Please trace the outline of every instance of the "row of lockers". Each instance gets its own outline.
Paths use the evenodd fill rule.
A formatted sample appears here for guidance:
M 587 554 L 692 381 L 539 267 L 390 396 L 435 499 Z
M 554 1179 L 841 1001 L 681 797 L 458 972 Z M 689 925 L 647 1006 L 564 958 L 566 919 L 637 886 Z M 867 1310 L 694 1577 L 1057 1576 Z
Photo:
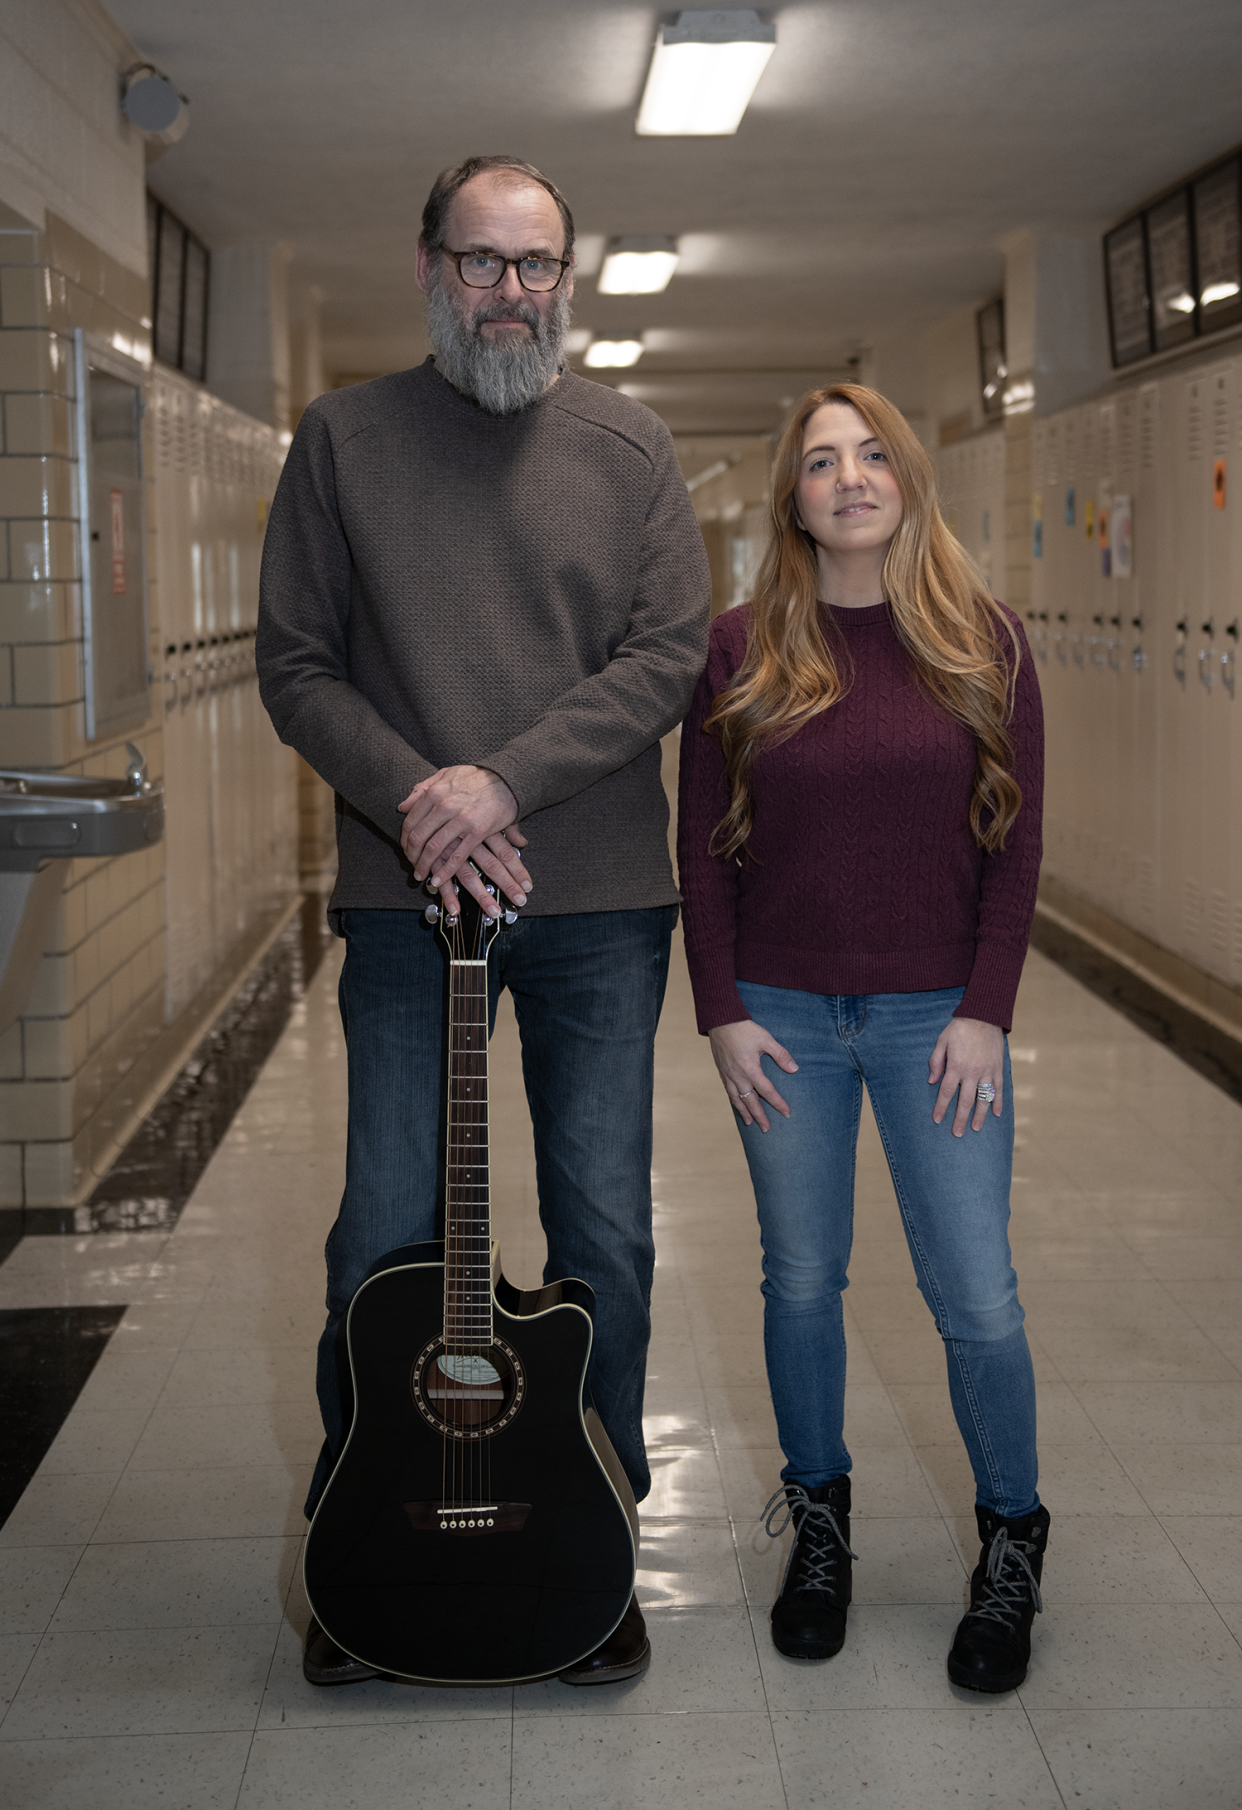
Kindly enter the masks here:
M 1033 424 L 1031 634 L 1041 669 L 1049 731 L 1046 869 L 1116 916 L 1230 984 L 1242 983 L 1242 724 L 1236 692 L 1237 651 L 1242 609 L 1242 492 L 1230 495 L 1230 467 L 1242 485 L 1236 364 L 1226 359 L 1189 371 L 1180 366 Z
M 1049 730 L 1044 872 L 1139 931 L 1236 988 L 1242 983 L 1242 700 L 1236 696 L 1242 589 L 1242 362 L 1222 358 L 1177 365 L 1031 424 L 1030 593 L 1025 624 L 1038 666 Z M 939 452 L 941 490 L 954 531 L 1004 597 L 1005 436 L 998 430 Z
M 259 699 L 253 648 L 263 530 L 283 458 L 277 433 L 158 366 L 149 398 L 153 417 L 156 582 L 166 792 L 167 1012 L 172 1018 L 207 980 L 266 906 L 291 893 L 297 886 L 298 799 L 295 758 L 278 741 Z
M 1028 627 L 1039 663 L 1049 727 L 1045 869 L 1134 928 L 1230 984 L 1242 984 L 1242 707 L 1235 692 L 1242 605 L 1242 428 L 1235 361 L 1223 360 L 1188 371 L 1182 365 L 1032 424 L 1032 588 Z

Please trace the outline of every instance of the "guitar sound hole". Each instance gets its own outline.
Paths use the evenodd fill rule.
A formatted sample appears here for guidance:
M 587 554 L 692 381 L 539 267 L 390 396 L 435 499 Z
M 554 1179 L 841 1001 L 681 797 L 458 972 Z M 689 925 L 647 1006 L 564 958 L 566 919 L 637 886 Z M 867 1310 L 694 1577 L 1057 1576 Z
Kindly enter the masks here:
M 512 1349 L 499 1343 L 477 1351 L 446 1352 L 442 1339 L 425 1346 L 415 1364 L 411 1379 L 414 1402 L 425 1419 L 455 1437 L 468 1440 L 484 1437 L 508 1424 L 520 1406 L 525 1386 Z

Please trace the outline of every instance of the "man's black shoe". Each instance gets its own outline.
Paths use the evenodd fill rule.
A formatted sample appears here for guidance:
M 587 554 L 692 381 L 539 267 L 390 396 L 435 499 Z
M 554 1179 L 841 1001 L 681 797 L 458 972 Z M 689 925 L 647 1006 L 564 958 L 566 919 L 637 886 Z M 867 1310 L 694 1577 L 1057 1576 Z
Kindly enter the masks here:
M 645 1673 L 650 1663 L 651 1650 L 643 1616 L 634 1595 L 621 1621 L 605 1642 L 577 1664 L 559 1674 L 561 1681 L 575 1686 L 600 1685 L 635 1678 Z
M 850 1547 L 850 1477 L 844 1474 L 810 1490 L 789 1481 L 764 1510 L 766 1531 L 775 1539 L 792 1520 L 795 1536 L 779 1594 L 771 1612 L 772 1639 L 778 1651 L 788 1657 L 824 1661 L 839 1652 L 844 1644 L 848 1606 L 852 1597 L 852 1551 Z M 786 1517 L 775 1527 L 773 1521 L 783 1503 Z
M 970 1609 L 959 1624 L 947 1663 L 949 1678 L 963 1688 L 994 1694 L 1014 1690 L 1024 1681 L 1030 1657 L 1030 1636 L 1034 1615 L 1043 1609 L 1040 1587 L 1050 1521 L 1049 1512 L 1042 1505 L 1022 1519 L 1004 1519 L 978 1504 L 975 1512 L 982 1545 L 980 1560 L 971 1578 Z
M 346 1684 L 382 1676 L 377 1670 L 350 1656 L 333 1641 L 312 1615 L 304 1640 L 302 1670 L 307 1681 L 318 1686 Z

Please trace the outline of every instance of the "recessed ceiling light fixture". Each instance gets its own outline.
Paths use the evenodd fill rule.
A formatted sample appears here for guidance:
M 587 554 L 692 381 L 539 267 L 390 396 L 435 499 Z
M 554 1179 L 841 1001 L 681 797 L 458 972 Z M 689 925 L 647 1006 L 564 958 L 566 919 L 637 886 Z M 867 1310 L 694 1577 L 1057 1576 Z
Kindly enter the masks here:
M 658 235 L 636 235 L 610 239 L 597 285 L 600 294 L 645 294 L 662 292 L 667 286 L 678 262 L 677 242 L 673 237 Z
M 664 27 L 658 37 L 636 124 L 638 135 L 734 135 L 776 43 L 775 24 L 762 22 L 754 10 L 694 10 L 680 12 L 676 25 Z
M 643 342 L 638 336 L 614 340 L 595 340 L 587 349 L 584 360 L 588 368 L 623 368 L 635 365 L 644 351 Z

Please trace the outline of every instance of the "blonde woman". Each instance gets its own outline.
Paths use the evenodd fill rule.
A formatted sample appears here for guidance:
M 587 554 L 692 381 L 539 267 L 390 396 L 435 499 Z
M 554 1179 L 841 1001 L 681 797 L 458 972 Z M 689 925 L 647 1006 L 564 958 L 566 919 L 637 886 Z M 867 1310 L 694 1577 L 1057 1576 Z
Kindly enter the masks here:
M 851 1248 L 855 1151 L 864 1085 L 884 1143 L 918 1284 L 945 1343 L 952 1406 L 975 1474 L 981 1557 L 947 1663 L 953 1682 L 984 1693 L 1013 1690 L 1025 1675 L 1050 1517 L 1037 1496 L 1034 1380 L 1007 1237 L 1014 1125 L 1006 1040 L 1033 913 L 1041 844 L 1042 714 L 1033 666 L 1016 616 L 992 599 L 940 516 L 930 461 L 900 413 L 873 389 L 847 383 L 809 392 L 794 413 L 775 454 L 770 534 L 752 602 L 713 622 L 709 660 L 683 731 L 679 844 L 686 941 L 699 1021 L 738 1119 L 758 1206 L 763 1249 L 766 1361 L 785 1465 L 767 1520 L 775 1534 L 792 1518 L 795 1540 L 771 1621 L 774 1645 L 791 1658 L 826 1659 L 842 1648 L 850 1599 L 850 1458 L 842 1437 L 846 1362 L 841 1300 Z

